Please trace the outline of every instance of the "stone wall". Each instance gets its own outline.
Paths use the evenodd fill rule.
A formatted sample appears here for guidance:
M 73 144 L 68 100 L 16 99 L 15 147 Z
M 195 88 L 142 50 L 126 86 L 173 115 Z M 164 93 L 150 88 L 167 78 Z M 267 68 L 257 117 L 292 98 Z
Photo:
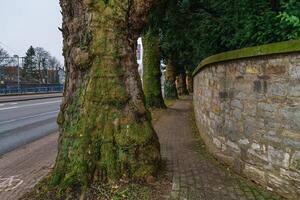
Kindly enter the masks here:
M 207 62 L 197 69 L 194 74 L 194 105 L 196 120 L 200 133 L 211 152 L 220 160 L 228 164 L 236 171 L 281 195 L 290 199 L 300 199 L 300 52 L 285 53 L 259 56 L 246 56 L 228 61 Z

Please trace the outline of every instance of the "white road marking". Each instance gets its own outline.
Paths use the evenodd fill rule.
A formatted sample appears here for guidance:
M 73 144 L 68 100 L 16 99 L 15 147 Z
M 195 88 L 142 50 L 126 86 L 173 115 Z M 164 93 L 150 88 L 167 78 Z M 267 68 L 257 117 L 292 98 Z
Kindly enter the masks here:
M 21 185 L 24 181 L 21 179 L 17 179 L 16 176 L 11 176 L 7 178 L 2 178 L 0 175 L 0 192 L 5 191 L 5 192 L 9 191 L 14 190 Z
M 61 100 L 57 101 L 45 102 L 32 104 L 24 105 L 17 106 L 2 108 L 0 108 L 0 111 L 7 110 L 16 109 L 26 107 L 31 107 L 41 105 L 52 104 L 57 103 L 62 101 Z
M 0 125 L 5 124 L 6 124 L 18 121 L 32 118 L 39 117 L 51 114 L 56 114 L 60 111 L 58 110 L 54 111 L 52 111 L 43 113 L 30 116 L 28 116 L 20 118 L 9 120 L 5 121 L 1 121 L 0 124 Z
M 10 105 L 17 105 L 19 103 L 7 103 Z

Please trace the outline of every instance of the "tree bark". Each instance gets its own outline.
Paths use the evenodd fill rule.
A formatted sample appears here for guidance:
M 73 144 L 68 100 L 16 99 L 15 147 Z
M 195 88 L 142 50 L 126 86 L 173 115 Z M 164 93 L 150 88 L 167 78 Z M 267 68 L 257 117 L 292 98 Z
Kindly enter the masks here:
M 188 95 L 189 93 L 187 88 L 186 79 L 186 74 L 187 73 L 184 72 L 180 73 L 177 77 L 177 81 L 178 79 L 177 84 L 178 82 L 177 89 L 178 95 L 182 96 L 184 95 Z
M 85 188 L 95 181 L 113 181 L 123 178 L 143 179 L 155 175 L 161 158 L 158 138 L 152 126 L 149 114 L 144 105 L 144 99 L 136 59 L 136 42 L 145 22 L 153 0 L 97 0 L 60 0 L 63 17 L 63 25 L 62 29 L 64 40 L 63 54 L 65 58 L 66 78 L 64 97 L 58 119 L 60 135 L 59 140 L 59 149 L 54 169 L 50 178 L 50 186 L 63 190 L 77 186 Z
M 159 44 L 160 42 L 158 33 L 157 33 L 149 31 L 143 36 L 143 46 L 144 50 L 143 57 L 143 88 L 145 96 L 146 106 L 149 108 L 164 108 L 166 107 L 162 96 L 161 80 L 160 59 L 160 48 Z
M 193 93 L 193 80 L 192 73 L 188 71 L 187 74 L 187 85 L 188 91 L 190 94 Z
M 176 81 L 175 72 L 175 70 L 172 62 L 171 59 L 169 59 L 166 68 L 165 76 L 164 91 L 164 95 L 165 99 L 177 99 L 178 97 L 175 81 Z

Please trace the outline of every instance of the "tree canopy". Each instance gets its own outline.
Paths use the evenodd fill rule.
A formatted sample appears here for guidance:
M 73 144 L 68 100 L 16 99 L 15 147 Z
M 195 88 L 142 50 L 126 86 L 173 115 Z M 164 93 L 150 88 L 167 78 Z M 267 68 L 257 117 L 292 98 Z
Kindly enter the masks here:
M 44 48 L 40 47 L 35 47 L 30 46 L 27 51 L 24 60 L 24 65 L 22 71 L 22 76 L 25 80 L 30 81 L 35 81 L 41 83 L 48 83 L 48 78 L 47 76 L 48 70 L 57 70 L 62 68 L 62 67 L 61 63 L 46 50 Z M 56 81 L 54 82 L 58 82 L 58 77 L 55 77 Z
M 183 70 L 183 68 L 194 69 L 201 60 L 206 57 L 220 52 L 252 46 L 300 38 L 300 2 L 295 0 L 260 0 L 256 1 L 248 0 L 229 0 L 225 1 L 219 0 L 213 0 L 209 1 L 205 0 L 162 0 L 157 9 L 160 11 L 155 11 L 154 23 L 159 26 L 161 33 L 161 45 L 164 58 L 172 57 L 174 64 L 178 71 Z

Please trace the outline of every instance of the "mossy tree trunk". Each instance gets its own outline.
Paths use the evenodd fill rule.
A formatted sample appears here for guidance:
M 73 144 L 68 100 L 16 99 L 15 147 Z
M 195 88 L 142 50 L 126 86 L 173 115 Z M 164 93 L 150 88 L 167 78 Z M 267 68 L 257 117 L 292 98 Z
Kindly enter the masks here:
M 148 12 L 153 0 L 75 0 L 60 0 L 63 17 L 63 25 L 62 30 L 64 38 L 64 46 L 63 51 L 67 73 L 65 86 L 64 97 L 58 119 L 60 135 L 59 140 L 59 148 L 55 166 L 50 179 L 50 186 L 55 187 L 63 191 L 74 186 L 85 188 L 95 181 L 113 181 L 123 178 L 144 179 L 155 174 L 161 158 L 158 138 L 152 126 L 149 115 L 144 105 L 144 99 L 136 59 L 136 41 L 146 21 Z
M 193 80 L 192 73 L 188 71 L 187 74 L 187 85 L 188 91 L 190 94 L 193 93 Z
M 164 91 L 164 95 L 165 99 L 177 99 L 178 97 L 176 86 L 176 82 L 175 84 L 176 79 L 175 70 L 172 62 L 171 59 L 169 59 L 166 68 L 165 76 Z
M 146 106 L 149 108 L 166 108 L 162 95 L 161 84 L 160 55 L 160 41 L 158 31 L 153 31 L 149 30 L 146 34 L 144 34 L 142 39 L 144 51 L 143 54 L 143 88 L 145 96 Z
M 177 77 L 177 83 L 178 83 L 177 87 L 178 95 L 182 96 L 183 95 L 188 95 L 189 93 L 187 88 L 186 79 L 186 74 L 185 72 L 181 72 Z

